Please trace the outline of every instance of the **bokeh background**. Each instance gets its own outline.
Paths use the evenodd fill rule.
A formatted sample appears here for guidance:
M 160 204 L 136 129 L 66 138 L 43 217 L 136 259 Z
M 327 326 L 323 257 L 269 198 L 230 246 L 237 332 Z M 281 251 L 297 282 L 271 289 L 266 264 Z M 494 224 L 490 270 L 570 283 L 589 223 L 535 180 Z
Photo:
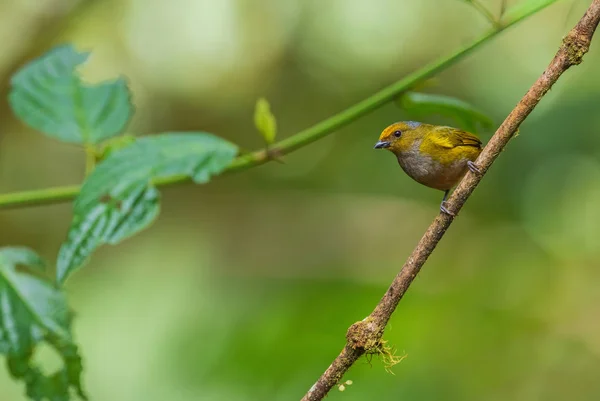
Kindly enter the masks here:
M 347 327 L 370 312 L 438 210 L 440 192 L 417 185 L 402 173 L 392 155 L 371 149 L 383 127 L 408 117 L 392 103 L 317 142 L 285 157 L 286 165 L 274 163 L 219 179 L 205 186 L 182 186 L 163 190 L 163 212 L 152 228 L 116 247 L 104 247 L 66 285 L 76 316 L 75 333 L 85 356 L 85 383 L 94 401 L 298 400 L 341 349 Z M 394 315 L 385 337 L 405 359 L 388 374 L 380 360 L 361 360 L 345 377 L 354 383 L 343 392 L 332 390 L 330 400 L 498 401 L 503 400 L 597 400 L 600 395 L 600 110 L 600 38 L 596 38 L 583 64 L 565 74 L 522 127 L 519 135 L 499 158 L 439 246 Z M 284 138 L 323 119 L 484 33 L 489 23 L 463 0 L 4 0 L 0 2 L 0 89 L 5 100 L 11 73 L 28 60 L 67 40 L 94 53 L 82 72 L 91 81 L 122 75 L 129 77 L 137 112 L 129 127 L 131 133 L 148 134 L 174 130 L 201 130 L 216 133 L 249 149 L 262 147 L 251 118 L 257 97 L 268 97 Z M 498 125 L 550 61 L 566 31 L 581 17 L 589 1 L 562 1 L 503 33 L 437 77 L 429 91 L 459 97 L 487 112 Z M 0 103 L 0 192 L 7 192 L 79 183 L 83 177 L 84 155 L 80 149 L 49 139 L 17 122 L 5 101 Z M 28 245 L 53 261 L 70 222 L 70 203 L 0 212 L 1 245 Z M 0 368 L 0 401 L 24 400 L 22 384 L 11 382 L 3 364 Z M 428 123 L 453 123 L 432 115 Z M 496 13 L 500 3 L 484 1 Z M 492 132 L 479 132 L 485 143 Z

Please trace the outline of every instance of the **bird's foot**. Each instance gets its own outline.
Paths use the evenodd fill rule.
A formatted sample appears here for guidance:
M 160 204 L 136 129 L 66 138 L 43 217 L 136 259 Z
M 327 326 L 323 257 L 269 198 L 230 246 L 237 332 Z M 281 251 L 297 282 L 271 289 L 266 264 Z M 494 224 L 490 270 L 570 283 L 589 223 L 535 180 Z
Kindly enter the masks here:
M 481 174 L 482 173 L 478 166 L 476 164 L 471 161 L 467 161 L 467 165 L 470 171 L 477 174 Z
M 448 210 L 445 206 L 446 201 L 443 201 L 440 206 L 440 211 L 443 213 L 447 214 L 451 216 L 455 216 L 455 213 L 452 212 Z

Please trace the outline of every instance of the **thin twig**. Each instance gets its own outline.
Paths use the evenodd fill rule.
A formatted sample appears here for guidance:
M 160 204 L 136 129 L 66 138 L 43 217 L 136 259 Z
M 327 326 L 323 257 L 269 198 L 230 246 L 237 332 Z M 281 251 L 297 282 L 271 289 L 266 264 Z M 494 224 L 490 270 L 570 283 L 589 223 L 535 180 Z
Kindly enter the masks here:
M 400 94 L 412 88 L 417 84 L 431 77 L 452 65 L 506 29 L 520 22 L 551 4 L 553 2 L 540 2 L 538 6 L 532 8 L 523 14 L 503 22 L 501 27 L 491 29 L 472 42 L 458 49 L 452 54 L 435 61 L 414 72 L 356 104 L 326 119 L 271 146 L 271 152 L 279 157 L 285 155 L 316 141 L 330 134 L 396 98 Z M 4 194 L 0 194 L 0 209 L 11 209 L 60 203 L 73 200 L 79 193 L 81 186 L 65 186 Z M 241 155 L 232 163 L 227 172 L 239 171 L 264 164 L 274 159 L 263 150 L 259 150 L 254 152 Z M 191 182 L 190 177 L 183 175 L 176 175 L 154 182 L 158 186 L 165 186 Z
M 499 21 L 503 17 L 507 7 L 507 0 L 502 0 L 500 8 L 499 19 L 498 17 Z
M 491 23 L 498 28 L 500 26 L 500 22 L 491 12 L 491 11 L 478 0 L 470 0 L 469 3 L 481 14 Z
M 352 325 L 347 332 L 347 343 L 340 354 L 301 400 L 314 401 L 322 400 L 333 386 L 337 384 L 344 374 L 360 356 L 380 346 L 384 330 L 393 312 L 424 264 L 435 248 L 454 219 L 450 214 L 439 214 L 427 230 L 378 304 L 370 315 L 363 320 Z M 459 212 L 486 172 L 516 132 L 521 124 L 558 79 L 568 68 L 581 63 L 584 54 L 588 52 L 592 37 L 600 20 L 600 0 L 594 0 L 582 18 L 563 40 L 562 44 L 550 64 L 496 131 L 476 161 L 481 173 L 476 174 L 469 171 L 448 200 L 448 209 L 455 214 Z

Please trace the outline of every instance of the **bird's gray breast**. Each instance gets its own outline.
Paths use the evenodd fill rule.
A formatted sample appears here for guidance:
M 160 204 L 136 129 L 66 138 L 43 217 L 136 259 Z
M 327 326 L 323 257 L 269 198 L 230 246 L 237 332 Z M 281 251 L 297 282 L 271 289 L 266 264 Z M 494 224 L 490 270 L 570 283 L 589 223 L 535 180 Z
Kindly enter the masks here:
M 416 181 L 426 186 L 442 190 L 451 189 L 466 171 L 466 161 L 461 160 L 449 165 L 445 165 L 420 152 L 419 147 L 422 141 L 416 141 L 409 150 L 402 152 L 398 155 L 398 162 L 407 175 Z

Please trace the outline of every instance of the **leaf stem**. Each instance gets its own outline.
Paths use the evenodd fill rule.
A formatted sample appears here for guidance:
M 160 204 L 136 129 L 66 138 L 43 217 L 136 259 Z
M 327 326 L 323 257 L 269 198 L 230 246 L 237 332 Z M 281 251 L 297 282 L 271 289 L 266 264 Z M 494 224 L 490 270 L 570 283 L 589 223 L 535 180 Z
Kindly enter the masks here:
M 395 82 L 356 104 L 310 127 L 272 145 L 269 150 L 279 156 L 285 155 L 320 139 L 376 109 L 382 105 L 394 99 L 400 94 L 414 87 L 414 85 L 434 75 L 455 63 L 506 29 L 534 14 L 552 3 L 552 2 L 540 2 L 539 6 L 533 7 L 523 14 L 516 16 L 502 24 L 491 29 L 478 38 L 447 56 L 433 62 Z M 0 195 L 0 209 L 12 209 L 25 207 L 60 203 L 72 200 L 78 195 L 81 186 L 67 186 L 13 193 Z M 226 172 L 236 172 L 266 163 L 272 159 L 265 150 L 261 149 L 251 153 L 239 155 Z M 154 182 L 158 186 L 164 186 L 189 182 L 189 176 L 173 176 Z
M 95 167 L 96 161 L 96 150 L 94 146 L 92 145 L 86 145 L 85 148 L 86 161 L 85 164 L 85 176 L 87 176 L 92 172 Z
M 481 14 L 496 27 L 499 28 L 501 24 L 500 23 L 499 19 L 498 19 L 478 0 L 470 0 L 469 3 Z

